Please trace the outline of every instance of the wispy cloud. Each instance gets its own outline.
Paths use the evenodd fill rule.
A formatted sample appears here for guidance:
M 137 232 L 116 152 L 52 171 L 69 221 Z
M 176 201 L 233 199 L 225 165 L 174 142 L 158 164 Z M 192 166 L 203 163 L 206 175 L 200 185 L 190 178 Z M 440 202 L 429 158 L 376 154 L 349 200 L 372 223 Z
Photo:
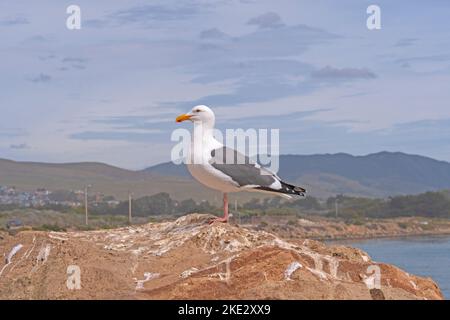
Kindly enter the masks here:
M 173 22 L 186 20 L 199 15 L 200 13 L 204 12 L 210 6 L 206 3 L 201 4 L 195 1 L 178 1 L 174 2 L 166 2 L 158 4 L 146 4 L 117 10 L 103 17 L 87 20 L 86 24 L 88 27 L 101 28 L 108 26 L 116 26 L 135 25 L 141 27 L 154 27 L 158 26 L 157 23 Z
M 314 78 L 328 80 L 343 80 L 364 79 L 373 79 L 377 77 L 375 73 L 366 68 L 340 68 L 342 69 L 331 67 L 332 66 L 327 66 L 323 68 L 316 71 L 312 73 L 312 77 Z
M 94 19 L 87 19 L 83 21 L 83 26 L 89 28 L 97 28 L 99 29 L 104 28 L 110 25 L 110 21 L 107 20 L 102 18 L 98 18 Z
M 341 37 L 322 29 L 303 25 L 295 25 L 291 26 L 280 23 L 281 18 L 267 18 L 264 14 L 264 19 L 256 20 L 262 26 L 264 20 L 264 26 L 253 32 L 239 36 L 225 36 L 224 32 L 216 28 L 208 30 L 203 35 L 201 45 L 197 48 L 199 62 L 185 67 L 186 72 L 193 76 L 191 82 L 205 84 L 217 82 L 232 81 L 233 85 L 233 91 L 228 93 L 212 94 L 193 100 L 169 103 L 183 108 L 197 104 L 208 104 L 218 106 L 223 106 L 247 103 L 269 101 L 289 96 L 306 94 L 312 92 L 318 85 L 317 81 L 310 81 L 310 74 L 316 69 L 311 65 L 292 58 L 298 57 L 314 45 L 328 43 Z M 207 50 L 203 49 L 206 43 L 213 46 Z M 220 41 L 209 41 L 219 39 Z
M 440 55 L 436 55 L 416 56 L 410 57 L 397 59 L 396 62 L 400 64 L 414 62 L 445 62 L 450 61 L 450 54 L 438 54 Z
M 38 59 L 42 61 L 46 61 L 55 59 L 56 57 L 56 55 L 52 54 L 47 54 L 49 55 L 44 55 L 38 56 Z
M 260 15 L 250 19 L 247 23 L 249 25 L 255 25 L 259 27 L 260 28 L 276 28 L 284 26 L 284 23 L 283 23 L 281 18 L 277 13 L 273 12 L 267 12 L 267 13 Z
M 397 47 L 406 47 L 414 45 L 419 39 L 417 38 L 402 38 L 397 41 L 394 46 Z
M 155 139 L 155 133 L 160 133 L 160 130 L 147 130 L 146 132 L 124 131 L 86 131 L 78 133 L 70 134 L 69 138 L 77 140 L 82 140 L 86 141 L 90 140 L 105 141 L 116 141 L 139 142 L 148 142 Z
M 36 83 L 47 83 L 51 81 L 52 79 L 53 78 L 49 75 L 44 73 L 41 73 L 36 76 L 29 79 L 31 82 Z
M 28 46 L 37 46 L 49 43 L 52 40 L 48 37 L 43 35 L 36 34 L 38 35 L 32 35 L 26 38 L 22 41 L 22 43 Z
M 0 20 L 0 26 L 7 27 L 12 26 L 29 24 L 30 23 L 28 19 L 24 17 L 20 16 L 17 16 L 13 17 L 8 17 L 1 19 Z
M 80 57 L 66 57 L 60 60 L 63 64 L 63 66 L 58 68 L 61 71 L 66 71 L 70 69 L 83 70 L 87 69 L 87 64 L 85 63 L 89 60 L 88 59 Z
M 10 149 L 22 150 L 25 149 L 30 149 L 30 146 L 25 143 L 21 143 L 19 144 L 12 144 L 10 145 Z
M 181 4 L 172 6 L 164 5 L 145 5 L 134 7 L 128 9 L 120 10 L 110 15 L 111 18 L 122 24 L 127 23 L 140 23 L 153 20 L 159 21 L 176 20 L 184 19 L 192 17 L 194 15 L 198 14 L 200 7 Z
M 87 61 L 87 59 L 79 57 L 66 57 L 61 60 L 64 63 L 83 63 Z
M 199 37 L 202 39 L 224 39 L 230 36 L 228 36 L 228 35 L 217 28 L 213 28 L 205 30 L 204 30 L 200 33 Z
M 273 79 L 287 79 L 307 75 L 315 69 L 310 65 L 296 60 L 288 59 L 262 59 L 258 60 L 254 60 L 228 61 L 220 63 L 216 63 L 206 64 L 202 66 L 197 66 L 192 72 L 198 75 L 191 80 L 195 83 L 210 83 L 233 79 L 248 83 L 253 82 L 264 82 Z
M 19 137 L 27 135 L 27 131 L 25 129 L 17 128 L 0 128 L 0 138 L 12 138 Z

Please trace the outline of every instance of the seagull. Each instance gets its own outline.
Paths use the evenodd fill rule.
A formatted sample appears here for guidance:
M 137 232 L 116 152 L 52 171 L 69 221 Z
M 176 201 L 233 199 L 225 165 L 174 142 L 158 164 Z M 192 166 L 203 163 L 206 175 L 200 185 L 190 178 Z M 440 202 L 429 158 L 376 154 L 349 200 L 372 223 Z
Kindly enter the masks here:
M 274 173 L 260 165 L 246 156 L 231 148 L 226 147 L 216 139 L 213 134 L 215 123 L 215 114 L 210 108 L 204 105 L 194 106 L 190 112 L 181 115 L 176 118 L 176 122 L 180 123 L 187 120 L 193 122 L 194 127 L 189 150 L 187 152 L 186 163 L 188 170 L 193 177 L 201 183 L 208 187 L 223 192 L 223 208 L 224 216 L 213 220 L 209 223 L 218 222 L 228 222 L 228 193 L 244 191 L 259 192 L 274 194 L 289 198 L 292 196 L 303 196 L 306 191 L 304 188 L 292 185 L 283 181 Z

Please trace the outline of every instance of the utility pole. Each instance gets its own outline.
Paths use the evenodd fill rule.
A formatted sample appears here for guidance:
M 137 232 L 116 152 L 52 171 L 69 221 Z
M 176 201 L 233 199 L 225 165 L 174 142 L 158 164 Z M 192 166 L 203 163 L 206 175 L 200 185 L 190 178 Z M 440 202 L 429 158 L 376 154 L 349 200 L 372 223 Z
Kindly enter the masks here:
M 129 205 L 128 216 L 129 224 L 133 223 L 132 222 L 132 194 L 129 190 L 128 195 L 128 199 Z
M 240 213 L 238 213 L 237 204 L 237 199 L 235 199 L 234 208 L 235 213 L 238 215 L 239 219 L 239 225 L 240 223 Z
M 336 197 L 335 202 L 335 217 L 338 218 L 338 213 L 339 209 L 338 204 L 338 200 Z
M 90 186 L 92 185 L 86 185 L 85 188 L 84 192 L 85 200 L 85 224 L 88 225 L 88 188 L 92 187 Z

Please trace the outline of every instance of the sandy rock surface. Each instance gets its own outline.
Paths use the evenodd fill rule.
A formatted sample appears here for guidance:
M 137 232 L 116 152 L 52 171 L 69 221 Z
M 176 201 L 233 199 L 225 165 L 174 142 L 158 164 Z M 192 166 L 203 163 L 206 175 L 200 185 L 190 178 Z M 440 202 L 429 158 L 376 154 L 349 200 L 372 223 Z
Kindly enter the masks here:
M 440 290 L 432 280 L 411 275 L 394 266 L 372 261 L 366 253 L 357 249 L 341 246 L 326 246 L 320 242 L 310 240 L 286 241 L 273 234 L 263 231 L 251 230 L 234 225 L 217 223 L 209 225 L 210 215 L 190 214 L 171 222 L 155 223 L 110 230 L 75 232 L 41 232 L 25 231 L 13 236 L 4 233 L 0 235 L 0 253 L 3 257 L 0 267 L 0 299 L 7 299 L 443 299 Z

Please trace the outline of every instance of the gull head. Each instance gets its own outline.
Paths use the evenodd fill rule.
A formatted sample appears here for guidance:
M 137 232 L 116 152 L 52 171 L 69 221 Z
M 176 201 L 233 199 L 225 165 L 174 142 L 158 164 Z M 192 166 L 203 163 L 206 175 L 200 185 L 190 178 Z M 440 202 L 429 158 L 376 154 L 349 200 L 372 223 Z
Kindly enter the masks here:
M 213 111 L 208 107 L 204 105 L 200 105 L 192 108 L 193 109 L 189 112 L 181 115 L 176 118 L 176 122 L 182 122 L 186 120 L 189 120 L 195 123 L 200 124 L 205 124 L 214 125 L 215 120 L 215 116 Z

